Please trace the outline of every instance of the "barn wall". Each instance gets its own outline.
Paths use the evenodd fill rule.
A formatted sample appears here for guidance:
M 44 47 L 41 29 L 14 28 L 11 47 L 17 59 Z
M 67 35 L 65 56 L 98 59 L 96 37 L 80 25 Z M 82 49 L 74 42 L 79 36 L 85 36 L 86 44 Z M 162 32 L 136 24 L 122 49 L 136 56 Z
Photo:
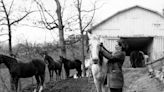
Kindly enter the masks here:
M 108 50 L 113 52 L 115 50 L 115 46 L 117 42 L 117 40 L 120 38 L 116 37 L 104 37 L 103 36 L 102 41 L 104 45 L 107 49 Z
M 139 8 L 135 8 L 135 9 L 130 10 L 119 14 L 110 19 L 92 31 L 95 34 L 107 36 L 124 36 L 128 37 L 126 36 L 159 36 L 163 35 L 164 37 L 164 18 L 160 16 L 149 11 L 143 10 Z
M 159 58 L 163 56 L 164 56 L 164 37 L 160 37 L 156 36 L 155 38 L 154 36 L 153 42 L 152 55 L 152 57 L 154 60 Z

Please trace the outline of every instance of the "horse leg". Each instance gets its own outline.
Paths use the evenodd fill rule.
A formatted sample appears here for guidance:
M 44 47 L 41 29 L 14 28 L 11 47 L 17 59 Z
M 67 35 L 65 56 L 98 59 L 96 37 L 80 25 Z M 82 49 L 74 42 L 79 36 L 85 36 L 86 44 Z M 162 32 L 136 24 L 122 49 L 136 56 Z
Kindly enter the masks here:
M 41 82 L 41 86 L 39 90 L 39 92 L 42 92 L 45 79 L 45 74 L 41 74 L 43 75 L 40 75 Z
M 48 67 L 49 73 L 50 80 L 48 81 L 51 81 L 51 69 L 49 68 Z
M 59 80 L 61 80 L 61 71 L 62 69 L 57 70 L 59 71 Z
M 14 91 L 14 80 L 12 76 L 10 79 L 11 91 Z
M 18 87 L 18 83 L 19 79 L 17 77 L 15 80 L 15 88 L 16 92 L 19 92 Z
M 21 80 L 19 78 L 18 83 L 18 91 L 20 91 L 21 92 L 22 88 Z
M 58 70 L 55 70 L 56 76 L 56 82 L 58 79 Z
M 70 77 L 69 76 L 69 70 L 65 70 L 66 72 L 66 78 Z
M 34 92 L 35 92 L 36 89 L 36 92 L 38 92 L 38 89 L 40 84 L 40 80 L 38 75 L 35 75 L 36 80 L 37 82 L 37 86 L 35 90 L 34 88 Z
M 12 92 L 17 92 L 18 84 L 18 78 L 17 77 L 13 77 L 11 81 L 11 86 Z
M 52 78 L 52 70 L 49 70 L 50 80 L 51 82 Z
M 78 73 L 77 76 L 80 77 L 81 77 L 82 70 L 80 69 L 82 68 L 77 67 L 76 69 Z
M 108 92 L 108 87 L 105 87 L 107 86 L 102 83 L 101 86 L 102 92 Z
M 102 92 L 101 85 L 99 81 L 95 79 L 94 78 L 94 82 L 96 87 L 97 92 Z
M 54 70 L 52 70 L 51 73 L 51 80 L 53 80 L 53 76 Z
M 57 80 L 60 80 L 61 78 L 60 73 L 61 73 L 60 69 L 57 69 L 56 72 Z

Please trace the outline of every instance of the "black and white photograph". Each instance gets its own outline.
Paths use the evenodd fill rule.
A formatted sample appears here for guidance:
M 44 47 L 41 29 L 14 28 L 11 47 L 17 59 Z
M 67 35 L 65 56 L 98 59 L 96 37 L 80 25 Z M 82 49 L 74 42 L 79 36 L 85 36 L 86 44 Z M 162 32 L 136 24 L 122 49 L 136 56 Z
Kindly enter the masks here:
M 164 0 L 0 0 L 0 92 L 164 92 Z

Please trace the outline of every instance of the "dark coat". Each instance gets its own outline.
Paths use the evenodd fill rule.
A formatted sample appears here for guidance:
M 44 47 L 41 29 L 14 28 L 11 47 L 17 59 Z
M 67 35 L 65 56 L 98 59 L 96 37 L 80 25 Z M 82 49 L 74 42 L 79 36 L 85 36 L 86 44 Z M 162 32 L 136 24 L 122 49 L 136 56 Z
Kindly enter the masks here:
M 108 67 L 109 65 L 108 70 L 107 79 L 107 83 L 110 88 L 122 88 L 124 83 L 124 80 L 122 70 L 122 66 L 126 55 L 124 51 L 119 51 L 112 54 L 108 53 L 108 51 L 106 51 L 106 50 L 102 48 L 102 49 L 101 51 L 103 56 L 108 59 Z

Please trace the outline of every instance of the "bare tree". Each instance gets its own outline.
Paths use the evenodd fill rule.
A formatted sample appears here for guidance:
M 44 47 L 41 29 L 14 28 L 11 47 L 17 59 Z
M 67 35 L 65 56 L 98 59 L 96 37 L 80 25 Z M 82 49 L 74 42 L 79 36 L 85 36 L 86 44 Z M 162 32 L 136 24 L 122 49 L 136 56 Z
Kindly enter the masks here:
M 58 22 L 59 36 L 60 40 L 59 38 L 61 47 L 61 52 L 64 57 L 66 57 L 66 51 L 65 47 L 64 34 L 64 30 L 63 29 L 64 27 L 62 18 L 61 7 L 59 0 L 55 0 L 57 7 L 56 14 L 57 12 Z
M 56 12 L 56 16 L 54 16 L 54 15 L 50 13 L 50 11 L 45 8 L 43 2 L 42 4 L 41 0 L 40 1 L 34 0 L 37 4 L 39 7 L 38 7 L 40 10 L 41 19 L 41 23 L 43 23 L 46 28 L 46 29 L 51 30 L 53 30 L 58 29 L 59 31 L 59 40 L 61 51 L 61 55 L 65 57 L 66 57 L 66 51 L 64 37 L 64 28 L 62 16 L 62 8 L 60 3 L 59 0 L 55 0 L 53 1 L 57 4 L 56 5 L 57 8 L 55 14 Z M 52 21 L 48 21 L 48 16 L 51 20 Z M 56 18 L 57 16 L 57 20 Z
M 53 14 L 51 14 L 51 12 L 44 7 L 44 5 L 41 0 L 40 1 L 34 0 L 37 4 L 40 11 L 41 19 L 41 23 L 43 23 L 46 29 L 51 30 L 53 30 L 58 29 L 59 31 L 59 42 L 61 55 L 64 57 L 66 57 L 66 50 L 65 46 L 64 33 L 64 28 L 62 16 L 62 11 L 61 2 L 60 4 L 59 0 L 54 0 L 55 3 L 57 8 L 55 13 Z M 47 20 L 50 18 L 50 21 Z M 64 69 L 61 70 L 64 71 Z M 63 73 L 62 76 L 64 75 Z M 55 17 L 54 15 L 55 14 Z
M 9 54 L 12 55 L 13 54 L 12 49 L 12 26 L 15 25 L 17 24 L 15 23 L 18 23 L 24 19 L 31 13 L 33 12 L 25 11 L 26 13 L 18 18 L 14 19 L 11 18 L 13 12 L 12 9 L 14 4 L 14 0 L 12 0 L 11 4 L 10 5 L 10 6 L 5 5 L 4 0 L 1 0 L 0 3 L 2 6 L 1 7 L 1 11 L 0 12 L 3 13 L 4 13 L 4 15 L 2 19 L 7 22 L 0 24 L 3 25 L 7 26 L 8 30 L 9 44 Z
M 93 9 L 89 10 L 82 10 L 82 0 L 75 0 L 77 1 L 76 6 L 78 13 L 78 19 L 79 27 L 81 35 L 82 40 L 81 38 L 82 49 L 81 47 L 82 51 L 82 59 L 83 63 L 82 61 L 83 69 L 83 75 L 85 76 L 86 75 L 84 62 L 85 60 L 85 54 L 84 51 L 85 53 L 84 49 L 85 51 L 84 46 L 85 48 L 84 43 L 84 33 L 89 26 L 90 25 L 91 25 L 95 14 L 96 6 L 95 8 L 95 3 L 92 5 L 94 6 Z M 82 13 L 85 13 L 83 12 L 88 13 L 92 12 L 92 15 L 90 19 L 89 18 L 89 22 L 88 20 L 86 24 L 83 19 L 83 18 L 85 15 L 83 17 Z

